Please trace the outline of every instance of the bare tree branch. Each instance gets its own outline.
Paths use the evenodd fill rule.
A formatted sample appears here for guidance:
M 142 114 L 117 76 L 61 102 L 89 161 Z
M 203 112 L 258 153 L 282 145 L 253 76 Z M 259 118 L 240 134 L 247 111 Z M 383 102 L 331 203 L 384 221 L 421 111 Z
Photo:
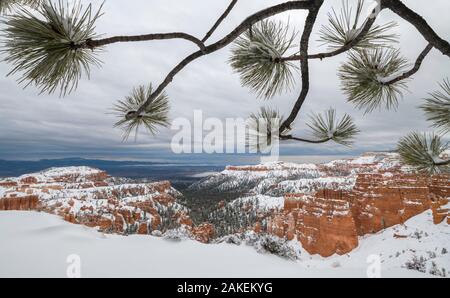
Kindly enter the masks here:
M 232 0 L 230 4 L 223 14 L 222 14 L 213 26 L 208 32 L 202 40 L 202 42 L 206 42 L 212 35 L 215 31 L 226 18 L 230 13 L 234 7 L 237 3 L 237 0 Z
M 433 48 L 433 45 L 429 44 L 428 44 L 418 57 L 412 69 L 393 79 L 383 83 L 385 85 L 390 85 L 398 82 L 408 78 L 410 77 L 419 71 L 422 64 L 427 55 L 428 55 Z
M 381 0 L 382 6 L 384 8 L 388 8 L 402 18 L 407 21 L 415 27 L 427 41 L 440 51 L 445 55 L 450 57 L 450 43 L 439 36 L 427 22 L 424 18 L 409 8 L 405 5 L 399 0 Z

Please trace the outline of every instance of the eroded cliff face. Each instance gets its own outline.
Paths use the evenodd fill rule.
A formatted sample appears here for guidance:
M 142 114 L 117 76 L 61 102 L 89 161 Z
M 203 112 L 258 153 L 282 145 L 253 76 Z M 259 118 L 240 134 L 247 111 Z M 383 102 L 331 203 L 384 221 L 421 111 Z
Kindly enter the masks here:
M 222 191 L 226 189 L 234 191 L 233 187 L 244 188 L 250 196 L 233 201 L 224 209 L 236 206 L 248 217 L 253 209 L 255 222 L 251 223 L 250 229 L 258 233 L 269 233 L 288 240 L 298 240 L 310 254 L 317 254 L 326 257 L 336 254 L 346 254 L 358 247 L 360 236 L 377 233 L 385 229 L 405 222 L 431 208 L 435 225 L 449 221 L 450 175 L 425 176 L 417 174 L 401 164 L 396 153 L 368 153 L 358 158 L 334 161 L 326 164 L 314 165 L 302 165 L 277 163 L 248 167 L 229 167 L 223 172 L 200 183 L 195 187 L 204 186 Z M 274 204 L 270 201 L 279 201 L 280 195 L 285 204 Z
M 352 215 L 350 204 L 343 195 L 343 191 L 323 190 L 312 196 L 287 195 L 285 202 L 285 207 L 281 217 L 286 216 L 290 222 L 286 236 L 290 240 L 296 238 L 310 254 L 319 254 L 323 256 L 330 256 L 336 253 L 343 254 L 352 250 L 358 245 L 358 236 L 355 221 Z M 274 226 L 270 220 L 269 225 L 269 231 Z
M 9 211 L 14 210 L 23 211 L 34 210 L 38 209 L 39 203 L 39 197 L 34 195 L 14 196 L 15 195 L 8 197 L 4 198 L 0 198 L 0 210 Z
M 196 239 L 203 242 L 208 242 L 213 236 L 213 230 L 202 227 L 195 227 L 189 216 L 189 210 L 183 206 L 177 203 L 177 198 L 182 195 L 174 189 L 168 181 L 138 184 L 118 183 L 110 178 L 106 172 L 100 170 L 84 167 L 72 167 L 68 168 L 56 168 L 37 173 L 0 181 L 0 210 L 37 210 L 59 215 L 66 221 L 91 227 L 107 233 L 130 234 L 154 234 L 159 235 L 168 230 L 183 226 L 187 232 L 191 231 Z
M 449 211 L 448 200 L 450 185 L 450 176 L 444 175 L 429 177 L 405 173 L 395 169 L 391 172 L 384 170 L 380 173 L 357 174 L 355 186 L 350 190 L 322 190 L 308 194 L 286 194 L 284 208 L 269 219 L 268 231 L 280 237 L 284 237 L 290 240 L 296 238 L 309 253 L 327 257 L 336 253 L 340 255 L 347 253 L 358 247 L 358 237 L 379 232 L 395 225 L 402 224 L 411 218 L 432 208 L 434 223 L 439 224 L 445 221 L 449 222 Z
M 432 202 L 433 222 L 437 225 L 443 223 L 445 220 L 449 225 L 450 223 L 450 200 L 441 198 Z

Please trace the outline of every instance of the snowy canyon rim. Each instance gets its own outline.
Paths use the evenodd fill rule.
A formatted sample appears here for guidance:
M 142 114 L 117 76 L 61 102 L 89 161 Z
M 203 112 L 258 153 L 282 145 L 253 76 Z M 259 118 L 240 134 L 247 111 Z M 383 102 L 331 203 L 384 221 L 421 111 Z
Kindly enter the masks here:
M 357 236 L 375 232 L 399 223 L 428 209 L 437 196 L 446 199 L 450 181 L 446 175 L 429 178 L 409 173 L 399 162 L 396 153 L 371 153 L 355 159 L 338 160 L 322 164 L 299 164 L 275 162 L 251 166 L 229 166 L 223 171 L 199 180 L 179 193 L 169 182 L 156 182 L 110 177 L 105 171 L 84 167 L 56 168 L 1 181 L 4 208 L 34 209 L 41 204 L 44 211 L 62 215 L 69 222 L 84 223 L 94 227 L 99 225 L 105 230 L 122 233 L 148 233 L 165 224 L 162 233 L 181 224 L 196 228 L 195 233 L 206 233 L 202 241 L 209 242 L 213 234 L 215 239 L 235 233 L 240 233 L 248 229 L 266 232 L 291 240 L 297 232 L 293 229 L 291 216 L 311 216 L 319 218 L 323 215 L 341 221 L 348 226 L 350 234 L 337 237 L 351 237 L 346 240 L 339 240 L 329 248 L 331 252 L 352 250 L 357 244 Z M 170 214 L 175 215 L 177 219 L 174 227 Z M 100 216 L 106 212 L 111 218 Z M 160 221 L 168 216 L 166 224 Z M 166 206 L 172 208 L 168 215 Z M 321 249 L 321 254 L 329 254 Z M 286 214 L 277 212 L 283 209 Z M 299 208 L 304 210 L 298 214 Z

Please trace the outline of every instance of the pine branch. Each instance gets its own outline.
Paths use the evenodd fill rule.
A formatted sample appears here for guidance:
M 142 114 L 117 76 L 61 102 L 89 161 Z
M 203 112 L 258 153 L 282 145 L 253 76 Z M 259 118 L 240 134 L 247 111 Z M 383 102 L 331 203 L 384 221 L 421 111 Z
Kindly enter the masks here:
M 219 18 L 213 26 L 207 33 L 203 39 L 202 38 L 202 42 L 206 42 L 212 35 L 220 25 L 227 17 L 231 12 L 236 4 L 237 4 L 237 0 L 232 0 L 230 4 L 225 11 Z
M 449 144 L 443 142 L 441 138 L 437 135 L 431 134 L 431 135 L 415 133 L 411 133 L 411 134 L 401 139 L 398 145 L 398 152 L 401 158 L 404 163 L 411 166 L 421 172 L 426 172 L 430 174 L 434 174 L 444 172 L 448 172 L 450 168 L 450 159 L 443 159 L 443 156 L 449 148 Z
M 295 10 L 307 10 L 311 9 L 316 1 L 324 1 L 322 0 L 312 0 L 308 1 L 291 1 L 276 5 L 262 10 L 252 15 L 247 18 L 229 34 L 217 42 L 206 47 L 205 51 L 198 51 L 188 56 L 172 69 L 158 87 L 138 111 L 137 115 L 143 112 L 148 104 L 156 97 L 163 92 L 164 89 L 173 81 L 174 77 L 188 65 L 199 58 L 217 51 L 225 47 L 231 43 L 243 33 L 247 31 L 252 25 L 268 18 L 286 11 Z
M 376 49 L 367 51 L 363 50 L 349 54 L 349 61 L 341 66 L 339 71 L 339 75 L 342 81 L 343 89 L 349 98 L 349 102 L 354 102 L 358 108 L 365 109 L 367 113 L 384 106 L 387 110 L 398 107 L 398 98 L 402 96 L 402 91 L 407 89 L 406 80 L 418 72 L 424 60 L 433 47 L 430 43 L 421 53 L 418 57 L 413 67 L 409 71 L 404 71 L 407 67 L 407 61 L 400 56 L 399 51 L 390 49 Z
M 353 120 L 350 116 L 346 114 L 339 120 L 336 117 L 336 112 L 334 109 L 330 109 L 323 114 L 314 114 L 310 116 L 310 123 L 307 124 L 311 129 L 316 139 L 321 140 L 332 140 L 339 144 L 350 146 L 353 142 L 356 135 L 360 133 L 360 130 L 355 125 Z
M 254 150 L 259 153 L 263 152 L 269 149 L 274 145 L 274 141 L 284 138 L 284 135 L 288 133 L 291 129 L 290 128 L 284 129 L 282 136 L 279 135 L 279 131 L 283 118 L 277 110 L 262 107 L 257 114 L 251 114 L 247 122 L 248 130 L 246 137 L 246 146 Z
M 409 78 L 415 74 L 419 71 L 422 64 L 427 55 L 428 55 L 433 48 L 433 45 L 429 44 L 428 44 L 418 57 L 412 69 L 402 74 L 397 77 L 385 82 L 382 83 L 386 85 L 391 85 L 401 81 Z
M 426 103 L 421 106 L 421 108 L 425 113 L 427 117 L 427 120 L 433 123 L 432 126 L 441 130 L 445 134 L 450 132 L 450 80 L 446 79 L 443 83 L 440 84 L 441 90 L 431 93 L 429 98 L 426 99 Z
M 332 138 L 328 138 L 320 140 L 314 140 L 302 138 L 291 136 L 293 135 L 284 135 L 286 136 L 281 136 L 280 139 L 285 140 L 292 140 L 301 142 L 305 143 L 314 144 L 321 144 L 326 143 L 332 140 L 330 139 Z
M 232 49 L 232 54 L 229 61 L 234 71 L 240 74 L 241 80 L 241 84 L 254 90 L 258 96 L 268 99 L 286 90 L 290 90 L 294 81 L 293 71 L 296 66 L 290 62 L 280 63 L 273 61 L 280 57 L 290 49 L 294 47 L 293 42 L 296 37 L 296 33 L 289 33 L 289 27 L 280 22 L 276 22 L 268 20 L 258 23 L 236 40 Z
M 116 36 L 97 40 L 93 39 L 88 39 L 83 43 L 77 46 L 77 48 L 84 48 L 93 49 L 111 44 L 117 43 L 128 42 L 138 42 L 158 40 L 181 39 L 187 40 L 197 45 L 202 51 L 206 49 L 204 43 L 197 38 L 189 34 L 181 32 L 173 32 L 171 33 L 157 33 L 141 35 L 127 36 Z
M 280 128 L 280 132 L 291 126 L 295 120 L 304 103 L 309 92 L 310 85 L 309 78 L 309 62 L 307 58 L 309 50 L 309 43 L 313 28 L 317 18 L 320 9 L 323 3 L 323 0 L 317 1 L 315 5 L 310 9 L 307 17 L 305 23 L 305 25 L 300 44 L 300 55 L 303 57 L 300 61 L 301 66 L 302 88 L 299 97 L 296 102 L 289 116 L 283 123 Z
M 331 58 L 337 56 L 355 48 L 365 37 L 371 30 L 376 20 L 377 15 L 374 15 L 373 17 L 366 20 L 356 36 L 340 47 L 332 51 L 328 52 L 313 54 L 308 54 L 308 59 L 318 59 L 322 60 L 326 58 Z M 292 55 L 288 57 L 284 57 L 280 59 L 281 62 L 286 61 L 298 61 L 302 59 L 302 55 Z
M 399 0 L 381 0 L 382 8 L 387 8 L 389 9 L 408 22 L 415 27 L 424 38 L 437 49 L 445 55 L 450 57 L 450 43 L 439 36 L 427 22 L 422 16 L 415 12 L 405 5 Z
M 169 103 L 167 95 L 164 93 L 159 96 L 148 105 L 144 113 L 136 116 L 136 112 L 143 103 L 153 91 L 151 84 L 147 86 L 140 86 L 134 89 L 132 93 L 123 100 L 118 102 L 113 109 L 114 113 L 121 119 L 114 126 L 123 129 L 123 140 L 126 141 L 133 132 L 137 138 L 139 128 L 143 126 L 152 134 L 155 135 L 157 131 L 157 126 L 167 127 L 169 124 L 168 116 L 169 108 Z
M 359 36 L 361 32 L 374 16 L 368 16 L 361 25 L 359 21 L 361 19 L 364 6 L 364 0 L 358 0 L 357 6 L 354 14 L 348 0 L 342 0 L 343 6 L 339 14 L 337 13 L 333 7 L 332 12 L 328 14 L 328 18 L 329 24 L 321 27 L 319 41 L 328 46 L 330 50 L 338 50 L 351 43 Z M 386 46 L 387 43 L 397 42 L 398 36 L 395 34 L 386 33 L 391 29 L 396 26 L 396 23 L 391 22 L 383 25 L 372 25 L 366 33 L 359 38 L 358 42 L 354 44 L 352 48 L 356 50 L 375 48 L 382 46 Z
M 348 146 L 351 145 L 353 138 L 360 132 L 349 115 L 345 114 L 340 120 L 337 119 L 335 110 L 331 109 L 323 114 L 315 114 L 310 117 L 311 121 L 307 125 L 313 130 L 313 136 L 317 139 L 309 139 L 296 137 L 288 133 L 293 129 L 290 127 L 284 128 L 281 132 L 280 127 L 284 122 L 283 118 L 277 110 L 262 108 L 257 114 L 251 114 L 248 122 L 249 132 L 247 135 L 247 146 L 260 152 L 270 147 L 275 139 L 284 140 L 292 140 L 306 143 L 317 144 L 325 143 L 332 140 L 339 144 Z
M 0 14 L 4 14 L 22 6 L 28 6 L 34 8 L 38 7 L 41 3 L 42 5 L 43 0 L 0 0 Z
M 339 144 L 347 146 L 352 145 L 354 137 L 361 132 L 356 126 L 352 118 L 346 114 L 339 120 L 336 119 L 336 112 L 334 109 L 330 109 L 323 114 L 314 114 L 310 116 L 310 122 L 306 124 L 310 128 L 315 139 L 309 139 L 296 137 L 292 135 L 280 134 L 280 140 L 291 140 L 314 144 L 319 144 L 326 143 L 330 141 L 334 141 Z
M 403 91 L 407 89 L 405 80 L 399 80 L 389 84 L 385 84 L 394 76 L 406 69 L 408 65 L 406 60 L 400 54 L 398 50 L 377 48 L 372 50 L 365 50 L 349 52 L 348 61 L 341 66 L 339 70 L 339 76 L 341 80 L 342 89 L 348 98 L 348 101 L 355 104 L 357 108 L 364 109 L 367 114 L 378 108 L 396 109 L 398 105 L 399 97 L 402 97 Z
M 289 116 L 280 126 L 280 133 L 289 129 L 297 116 L 309 92 L 309 59 L 321 59 L 334 56 L 363 46 L 375 48 L 380 40 L 393 41 L 393 36 L 385 32 L 391 25 L 381 26 L 374 25 L 375 17 L 370 17 L 359 27 L 359 21 L 361 13 L 362 2 L 358 3 L 356 17 L 352 19 L 349 9 L 343 11 L 342 15 L 330 15 L 330 26 L 323 29 L 322 37 L 332 48 L 332 52 L 309 55 L 308 49 L 311 33 L 323 0 L 290 1 L 264 9 L 250 16 L 222 39 L 208 46 L 204 43 L 215 31 L 232 10 L 237 1 L 233 0 L 202 41 L 193 36 L 181 32 L 132 36 L 119 36 L 96 40 L 94 22 L 100 15 L 100 11 L 93 13 L 90 6 L 84 11 L 80 7 L 70 10 L 66 4 L 59 0 L 59 6 L 46 1 L 46 5 L 37 7 L 40 18 L 15 4 L 34 5 L 40 0 L 9 0 L 0 1 L 0 11 L 4 12 L 17 7 L 19 13 L 6 17 L 5 36 L 3 51 L 7 59 L 14 67 L 10 74 L 18 72 L 22 74 L 20 82 L 37 85 L 44 92 L 53 92 L 59 88 L 64 95 L 75 89 L 79 79 L 84 72 L 88 75 L 91 66 L 100 64 L 93 51 L 111 43 L 163 39 L 182 38 L 197 44 L 201 49 L 188 56 L 175 66 L 156 89 L 149 89 L 144 100 L 140 100 L 140 106 L 124 116 L 125 120 L 130 121 L 141 118 L 146 111 L 163 93 L 165 89 L 186 66 L 199 58 L 217 51 L 227 46 L 246 32 L 253 34 L 252 26 L 282 12 L 293 10 L 308 10 L 308 15 L 301 41 L 299 54 L 286 57 L 274 54 L 270 61 L 286 65 L 291 61 L 300 61 L 302 78 L 302 90 Z M 341 69 L 344 89 L 358 106 L 370 111 L 377 107 L 385 106 L 389 108 L 396 107 L 405 85 L 405 80 L 418 71 L 424 59 L 433 47 L 450 57 L 450 44 L 439 36 L 435 32 L 422 17 L 407 7 L 399 0 L 380 0 L 382 9 L 388 8 L 416 27 L 430 44 L 419 56 L 413 68 L 396 77 L 393 75 L 405 68 L 405 61 L 395 52 L 387 53 L 374 48 L 371 54 L 367 49 L 351 52 L 350 64 Z M 434 102 L 432 109 L 436 110 L 436 106 L 442 106 L 442 102 Z M 355 66 L 359 63 L 363 71 L 358 72 Z M 278 88 L 276 83 L 269 91 Z M 445 107 L 440 114 L 446 114 Z M 293 139 L 302 139 L 284 135 Z
M 3 34 L 4 39 L 2 52 L 6 55 L 5 61 L 12 64 L 13 68 L 8 75 L 19 73 L 22 75 L 18 81 L 26 86 L 35 85 L 43 92 L 52 93 L 59 89 L 62 96 L 76 89 L 79 80 L 84 72 L 89 78 L 90 66 L 99 66 L 100 62 L 96 56 L 97 52 L 92 50 L 77 47 L 86 41 L 95 37 L 95 23 L 101 15 L 101 6 L 96 13 L 89 4 L 85 9 L 79 2 L 73 6 L 61 0 L 56 4 L 46 2 L 37 8 L 37 15 L 24 8 L 17 8 L 16 14 L 5 16 Z

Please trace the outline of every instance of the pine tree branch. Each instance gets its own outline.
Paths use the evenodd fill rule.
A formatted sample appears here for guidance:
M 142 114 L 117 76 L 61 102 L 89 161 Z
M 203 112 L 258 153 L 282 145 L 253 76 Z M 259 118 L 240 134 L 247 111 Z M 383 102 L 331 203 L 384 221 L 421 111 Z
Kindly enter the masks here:
M 433 48 L 433 44 L 428 44 L 418 57 L 412 69 L 393 79 L 382 83 L 384 85 L 390 85 L 406 79 L 409 78 L 415 74 L 419 71 L 422 64 L 427 55 L 428 55 Z
M 206 42 L 212 35 L 220 25 L 226 18 L 230 13 L 234 7 L 237 3 L 238 0 L 232 0 L 230 4 L 225 11 L 219 18 L 213 26 L 208 32 L 202 40 L 202 42 Z
M 310 0 L 308 1 L 292 1 L 280 4 L 263 10 L 249 17 L 234 30 L 221 40 L 190 55 L 183 60 L 167 75 L 165 79 L 137 112 L 129 117 L 135 117 L 139 115 L 144 111 L 146 106 L 156 97 L 173 81 L 174 77 L 190 63 L 203 56 L 212 53 L 221 49 L 230 43 L 255 23 L 262 20 L 285 11 L 296 9 L 305 9 L 309 10 L 308 18 L 303 32 L 300 54 L 285 58 L 287 62 L 298 60 L 301 62 L 302 83 L 302 91 L 290 115 L 282 125 L 280 131 L 291 125 L 297 116 L 309 92 L 309 66 L 308 59 L 322 59 L 336 56 L 345 52 L 356 46 L 364 37 L 373 25 L 375 21 L 376 17 L 371 17 L 367 19 L 364 26 L 358 36 L 350 42 L 339 49 L 331 52 L 308 55 L 309 41 L 318 12 L 324 0 Z M 227 9 L 208 33 L 203 40 L 207 40 L 229 14 L 235 5 L 237 1 L 232 1 Z M 418 59 L 414 68 L 409 72 L 396 79 L 401 80 L 417 72 L 425 57 L 432 48 L 427 47 Z M 402 3 L 397 0 L 384 0 L 381 9 L 388 8 L 392 9 Z M 188 37 L 184 36 L 192 41 L 192 36 Z M 302 58 L 307 56 L 307 59 Z
M 402 18 L 407 21 L 417 29 L 426 40 L 445 55 L 450 57 L 450 43 L 439 36 L 427 22 L 424 18 L 415 12 L 405 5 L 399 0 L 381 0 L 382 8 L 388 8 Z
M 450 132 L 450 79 L 446 79 L 441 83 L 439 85 L 441 90 L 436 91 L 429 93 L 429 97 L 425 99 L 426 102 L 419 107 L 425 112 L 427 120 L 431 122 L 433 127 L 437 128 L 441 133 L 446 134 Z
M 449 144 L 443 141 L 441 136 L 434 134 L 430 134 L 413 132 L 400 140 L 398 144 L 397 150 L 404 164 L 411 166 L 422 172 L 427 172 L 433 174 L 449 171 L 450 159 L 444 159 L 445 152 L 449 149 Z
M 309 65 L 308 54 L 310 38 L 312 33 L 313 28 L 315 23 L 320 9 L 324 1 L 323 0 L 319 0 L 314 2 L 314 4 L 309 11 L 306 21 L 303 33 L 301 38 L 300 51 L 301 60 L 300 61 L 301 65 L 302 87 L 300 95 L 291 112 L 289 116 L 282 124 L 280 128 L 280 133 L 284 131 L 288 126 L 289 128 L 296 118 L 309 92 L 310 85 L 309 78 Z
M 0 0 L 0 14 L 11 11 L 15 8 L 22 6 L 28 6 L 32 8 L 36 8 L 38 6 L 42 4 L 42 0 Z
M 103 46 L 115 43 L 124 42 L 138 42 L 156 40 L 180 39 L 184 39 L 192 42 L 196 44 L 202 51 L 206 49 L 204 43 L 197 38 L 189 34 L 180 32 L 174 32 L 172 33 L 160 33 L 140 35 L 128 36 L 116 36 L 103 39 L 93 40 L 87 40 L 84 44 L 74 46 L 74 48 L 88 48 L 92 49 Z
M 422 17 L 407 7 L 399 0 L 383 0 L 381 9 L 388 8 L 395 12 L 401 17 L 413 24 L 426 39 L 430 43 L 429 47 L 431 47 L 422 59 L 423 60 L 431 49 L 435 47 L 442 51 L 445 55 L 449 55 L 445 52 L 450 50 L 450 44 L 438 36 L 434 31 Z M 330 52 L 313 54 L 308 55 L 308 59 L 321 59 L 330 58 L 339 55 L 348 51 L 355 47 L 364 37 L 376 21 L 376 17 L 372 17 L 367 20 L 363 28 L 357 37 L 350 42 L 339 49 Z M 299 61 L 302 59 L 301 55 L 292 55 L 292 56 L 280 58 L 275 62 L 295 61 Z M 417 72 L 417 70 L 409 75 L 410 76 Z M 421 59 L 422 54 L 417 60 Z M 438 45 L 442 45 L 439 48 Z
M 302 142 L 313 144 L 319 144 L 326 143 L 332 140 L 332 138 L 330 138 L 319 140 L 312 140 L 301 138 L 295 137 L 291 135 L 283 135 L 279 137 L 281 138 L 279 139 L 284 140 L 293 140 L 297 141 Z
M 316 2 L 323 2 L 323 0 L 310 0 L 306 1 L 290 1 L 264 9 L 250 16 L 246 19 L 229 34 L 217 42 L 206 47 L 204 51 L 197 51 L 188 56 L 172 69 L 163 81 L 154 92 L 135 114 L 130 117 L 136 117 L 144 112 L 146 108 L 152 101 L 155 98 L 171 83 L 176 75 L 188 65 L 192 62 L 203 56 L 213 53 L 225 47 L 231 43 L 254 24 L 260 21 L 281 13 L 286 11 L 295 10 L 311 10 L 316 4 Z
M 363 28 L 356 38 L 342 47 L 334 51 L 323 53 L 312 54 L 308 55 L 308 59 L 318 59 L 322 60 L 322 59 L 334 57 L 346 52 L 354 48 L 364 37 L 373 25 L 377 17 L 375 17 L 368 19 Z M 293 55 L 289 57 L 284 57 L 278 60 L 279 62 L 292 61 L 298 61 L 302 59 L 302 55 L 301 54 L 297 55 Z
M 439 166 L 443 166 L 450 165 L 450 158 L 449 160 L 445 160 L 440 162 L 434 162 L 434 165 Z

